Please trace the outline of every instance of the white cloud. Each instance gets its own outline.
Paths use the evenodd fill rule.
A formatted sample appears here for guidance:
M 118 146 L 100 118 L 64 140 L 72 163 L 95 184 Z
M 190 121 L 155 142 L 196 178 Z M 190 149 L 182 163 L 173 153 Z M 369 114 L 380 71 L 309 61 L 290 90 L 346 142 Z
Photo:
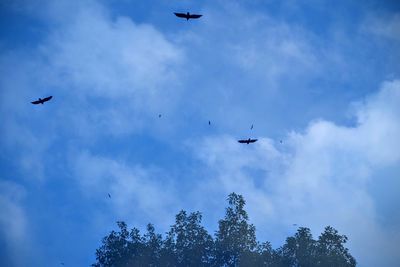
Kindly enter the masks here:
M 79 4 L 62 1 L 51 3 L 45 1 L 37 2 L 42 8 L 36 11 L 37 5 L 23 2 L 21 6 L 30 15 L 39 13 L 46 22 L 48 34 L 44 40 L 40 40 L 38 45 L 30 47 L 31 51 L 2 51 L 0 56 L 1 84 L 1 143 L 10 155 L 15 156 L 18 165 L 29 177 L 44 178 L 46 169 L 44 159 L 47 153 L 60 138 L 66 141 L 79 139 L 86 146 L 104 136 L 122 136 L 146 130 L 150 134 L 156 130 L 152 119 L 162 112 L 166 113 L 174 109 L 179 98 L 180 86 L 175 73 L 183 61 L 183 52 L 152 25 L 134 23 L 130 17 L 113 17 L 100 5 L 94 1 L 85 1 Z M 47 95 L 54 95 L 52 101 L 42 106 L 33 106 L 28 102 Z
M 394 222 L 389 229 L 380 224 L 378 217 L 382 216 L 377 208 L 374 196 L 374 185 L 380 185 L 383 177 L 376 176 L 382 169 L 400 165 L 400 120 L 400 81 L 385 82 L 378 93 L 357 104 L 357 124 L 352 127 L 341 126 L 329 121 L 320 120 L 311 122 L 304 133 L 291 132 L 282 145 L 267 138 L 262 138 L 254 146 L 238 144 L 233 138 L 227 136 L 208 138 L 196 146 L 199 158 L 214 172 L 207 182 L 207 188 L 217 188 L 226 194 L 232 191 L 244 194 L 247 200 L 251 218 L 260 229 L 265 229 L 262 234 L 278 239 L 287 234 L 287 226 L 296 223 L 310 227 L 317 234 L 327 225 L 332 225 L 348 236 L 351 251 L 363 266 L 394 266 L 399 259 L 395 250 L 400 239 L 398 232 L 400 226 Z M 387 188 L 396 185 L 396 177 L 386 177 Z
M 152 128 L 151 118 L 156 117 L 159 112 L 167 113 L 175 109 L 181 91 L 177 72 L 184 61 L 184 55 L 180 48 L 170 41 L 158 30 L 149 24 L 136 24 L 131 18 L 118 16 L 114 17 L 102 6 L 94 1 L 87 1 L 71 4 L 67 1 L 59 1 L 55 3 L 43 3 L 42 11 L 37 11 L 48 24 L 46 37 L 31 51 L 23 53 L 15 52 L 1 53 L 1 68 L 5 72 L 2 92 L 2 107 L 14 116 L 20 115 L 20 120 L 32 120 L 28 110 L 34 107 L 24 105 L 33 99 L 48 94 L 54 95 L 53 103 L 57 102 L 57 108 L 46 119 L 54 124 L 56 130 L 93 140 L 100 135 L 125 135 L 140 131 L 144 128 Z M 9 99 L 16 99 L 12 106 Z M 26 10 L 31 10 L 31 5 L 27 5 Z M 18 67 L 10 68 L 18 63 Z M 18 118 L 10 117 L 11 121 Z
M 364 23 L 362 29 L 367 32 L 369 32 L 378 36 L 398 41 L 400 40 L 400 13 L 396 13 L 394 14 L 385 16 L 385 17 L 370 16 Z
M 100 8 L 85 8 L 77 12 L 73 20 L 51 34 L 46 43 L 41 47 L 41 51 L 46 57 L 55 77 L 53 81 L 64 101 L 68 101 L 68 106 L 61 110 L 59 115 L 63 117 L 68 114 L 72 124 L 81 129 L 78 133 L 92 135 L 108 133 L 117 135 L 132 133 L 144 127 L 151 116 L 155 116 L 161 111 L 166 112 L 174 109 L 176 102 L 179 97 L 179 85 L 176 72 L 183 60 L 183 55 L 179 48 L 165 38 L 163 34 L 150 25 L 134 23 L 130 18 L 124 17 L 113 18 Z
M 23 266 L 28 263 L 25 261 L 25 257 L 28 247 L 29 239 L 30 237 L 27 232 L 27 224 L 25 212 L 21 204 L 21 202 L 25 195 L 25 191 L 23 187 L 13 182 L 9 182 L 4 180 L 0 180 L 0 242 L 6 246 L 2 248 L 2 256 L 7 256 L 0 260 L 2 264 L 14 266 Z
M 132 225 L 144 225 L 150 221 L 165 230 L 171 222 L 179 200 L 176 194 L 173 181 L 161 170 L 151 166 L 146 168 L 139 165 L 129 165 L 124 161 L 93 155 L 88 152 L 78 152 L 71 155 L 71 165 L 74 175 L 82 189 L 82 194 L 87 197 L 94 198 L 102 198 L 111 203 L 111 213 L 123 218 Z M 108 192 L 111 196 L 110 200 L 108 197 Z

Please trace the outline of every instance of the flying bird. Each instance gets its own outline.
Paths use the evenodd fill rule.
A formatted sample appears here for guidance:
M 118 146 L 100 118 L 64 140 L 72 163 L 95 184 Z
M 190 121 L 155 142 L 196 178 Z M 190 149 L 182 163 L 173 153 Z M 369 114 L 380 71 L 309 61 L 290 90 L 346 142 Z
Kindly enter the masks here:
M 258 139 L 252 139 L 248 138 L 250 139 L 242 139 L 237 141 L 240 143 L 244 143 L 248 144 L 256 142 Z
M 36 105 L 37 104 L 44 104 L 44 102 L 46 102 L 52 99 L 52 96 L 49 96 L 42 99 L 40 97 L 38 100 L 34 101 L 31 102 L 31 103 Z
M 180 13 L 174 12 L 175 15 L 180 18 L 186 18 L 187 22 L 190 19 L 197 19 L 201 17 L 203 15 L 194 14 L 190 14 L 188 11 L 185 15 L 185 13 Z
M 251 129 L 253 129 L 253 123 L 251 126 Z
M 162 115 L 160 114 L 158 116 L 160 119 Z
M 212 122 L 208 121 L 208 124 L 211 125 L 211 123 Z
M 108 192 L 108 197 L 111 198 L 111 196 Z

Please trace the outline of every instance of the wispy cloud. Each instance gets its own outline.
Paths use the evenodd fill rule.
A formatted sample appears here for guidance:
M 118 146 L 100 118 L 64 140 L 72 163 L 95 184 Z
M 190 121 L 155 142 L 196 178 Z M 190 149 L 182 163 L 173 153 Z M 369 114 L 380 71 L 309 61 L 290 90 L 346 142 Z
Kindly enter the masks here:
M 396 13 L 383 17 L 371 16 L 364 22 L 363 26 L 363 30 L 370 33 L 377 35 L 378 37 L 382 37 L 398 41 L 400 40 L 400 13 Z
M 24 209 L 21 202 L 25 196 L 25 189 L 21 186 L 13 182 L 9 182 L 4 180 L 0 180 L 0 241 L 3 245 L 0 262 L 5 265 L 14 266 L 21 266 L 28 263 L 25 259 L 28 248 L 30 244 L 30 236 L 27 230 L 27 220 Z
M 175 207 L 179 206 L 179 198 L 176 192 L 176 184 L 172 177 L 168 177 L 166 172 L 153 166 L 144 167 L 139 165 L 131 165 L 126 162 L 114 159 L 94 155 L 86 151 L 71 153 L 71 168 L 83 195 L 90 198 L 102 198 L 111 204 L 111 213 L 123 218 L 134 225 L 138 224 L 143 226 L 150 221 L 165 229 L 169 225 L 171 220 L 166 220 L 166 218 L 172 219 L 175 211 Z

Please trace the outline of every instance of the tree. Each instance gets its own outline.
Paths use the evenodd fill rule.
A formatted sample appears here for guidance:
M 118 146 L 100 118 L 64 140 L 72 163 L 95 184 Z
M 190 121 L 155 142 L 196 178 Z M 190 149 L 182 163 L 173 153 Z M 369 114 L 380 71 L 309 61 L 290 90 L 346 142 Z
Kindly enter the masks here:
M 317 243 L 317 254 L 318 266 L 331 267 L 351 267 L 356 266 L 356 261 L 350 254 L 347 248 L 344 247 L 344 245 L 348 240 L 345 235 L 339 235 L 337 230 L 332 227 L 327 226 L 324 231 L 319 237 Z
M 163 252 L 163 242 L 162 237 L 160 234 L 156 234 L 154 226 L 152 224 L 148 224 L 147 227 L 147 233 L 142 237 L 144 244 L 142 252 L 137 256 L 139 256 L 138 263 L 141 263 L 136 266 L 160 266 L 161 260 L 161 256 Z
M 213 245 L 213 240 L 204 227 L 200 225 L 202 217 L 200 212 L 195 212 L 187 216 L 186 212 L 183 210 L 176 215 L 176 221 L 168 233 L 167 238 L 172 246 L 177 259 L 177 266 L 209 266 L 212 257 Z
M 120 230 L 117 232 L 113 231 L 107 236 L 102 240 L 102 246 L 96 250 L 96 257 L 97 263 L 92 265 L 96 267 L 107 266 L 130 266 L 129 264 L 134 262 L 139 256 L 143 246 L 143 242 L 138 229 L 133 228 L 130 233 L 127 229 L 127 226 L 125 222 L 116 222 Z
M 294 237 L 288 237 L 283 247 L 279 249 L 279 253 L 281 257 L 280 261 L 282 266 L 290 266 L 312 267 L 316 266 L 316 241 L 312 237 L 310 229 L 304 227 L 300 227 Z
M 248 217 L 247 213 L 244 209 L 245 201 L 242 196 L 232 192 L 228 197 L 229 206 L 226 210 L 226 214 L 224 219 L 219 221 L 219 229 L 216 234 L 216 238 L 215 243 L 216 247 L 215 256 L 215 266 L 238 266 L 240 261 L 241 256 L 245 254 L 249 255 L 255 251 L 257 244 L 254 225 L 248 223 Z
M 355 260 L 344 246 L 347 241 L 347 236 L 339 234 L 337 230 L 328 226 L 318 239 L 314 240 L 309 228 L 300 227 L 294 236 L 288 237 L 284 245 L 278 249 L 274 250 L 269 242 L 259 243 L 256 239 L 254 225 L 249 224 L 249 219 L 244 207 L 246 202 L 241 195 L 231 193 L 228 197 L 228 205 L 224 219 L 219 220 L 219 226 L 214 239 L 201 224 L 202 216 L 200 212 L 193 212 L 188 215 L 186 211 L 181 211 L 176 215 L 175 224 L 171 226 L 164 240 L 162 235 L 156 233 L 153 224 L 147 224 L 147 232 L 142 236 L 137 228 L 128 231 L 126 223 L 122 222 L 117 222 L 119 230 L 110 232 L 110 234 L 102 239 L 102 244 L 96 251 L 96 263 L 92 265 L 96 267 L 161 266 L 165 267 L 182 266 L 212 266 L 216 267 L 229 266 L 254 266 L 277 267 L 353 267 L 357 265 Z

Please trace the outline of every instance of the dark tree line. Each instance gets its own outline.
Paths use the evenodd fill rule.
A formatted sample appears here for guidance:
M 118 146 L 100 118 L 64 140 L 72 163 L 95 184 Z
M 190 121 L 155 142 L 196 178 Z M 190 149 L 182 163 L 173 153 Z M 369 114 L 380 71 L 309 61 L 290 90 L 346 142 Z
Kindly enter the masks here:
M 356 266 L 356 262 L 344 245 L 347 241 L 347 236 L 339 234 L 337 230 L 329 226 L 325 228 L 324 232 L 314 241 L 309 228 L 300 227 L 295 235 L 287 238 L 285 244 L 274 250 L 269 242 L 259 243 L 256 239 L 255 226 L 249 223 L 248 215 L 244 208 L 246 202 L 241 195 L 231 193 L 228 197 L 229 205 L 226 209 L 225 217 L 219 221 L 219 227 L 213 238 L 201 224 L 202 216 L 200 212 L 188 213 L 182 210 L 176 216 L 176 221 L 164 238 L 155 232 L 153 224 L 148 224 L 146 233 L 141 235 L 138 229 L 134 228 L 129 231 L 125 222 L 117 222 L 120 231 L 113 231 L 102 240 L 102 245 L 96 251 L 96 260 L 95 267 L 110 266 L 216 266 L 257 266 L 280 267 L 347 267 Z

